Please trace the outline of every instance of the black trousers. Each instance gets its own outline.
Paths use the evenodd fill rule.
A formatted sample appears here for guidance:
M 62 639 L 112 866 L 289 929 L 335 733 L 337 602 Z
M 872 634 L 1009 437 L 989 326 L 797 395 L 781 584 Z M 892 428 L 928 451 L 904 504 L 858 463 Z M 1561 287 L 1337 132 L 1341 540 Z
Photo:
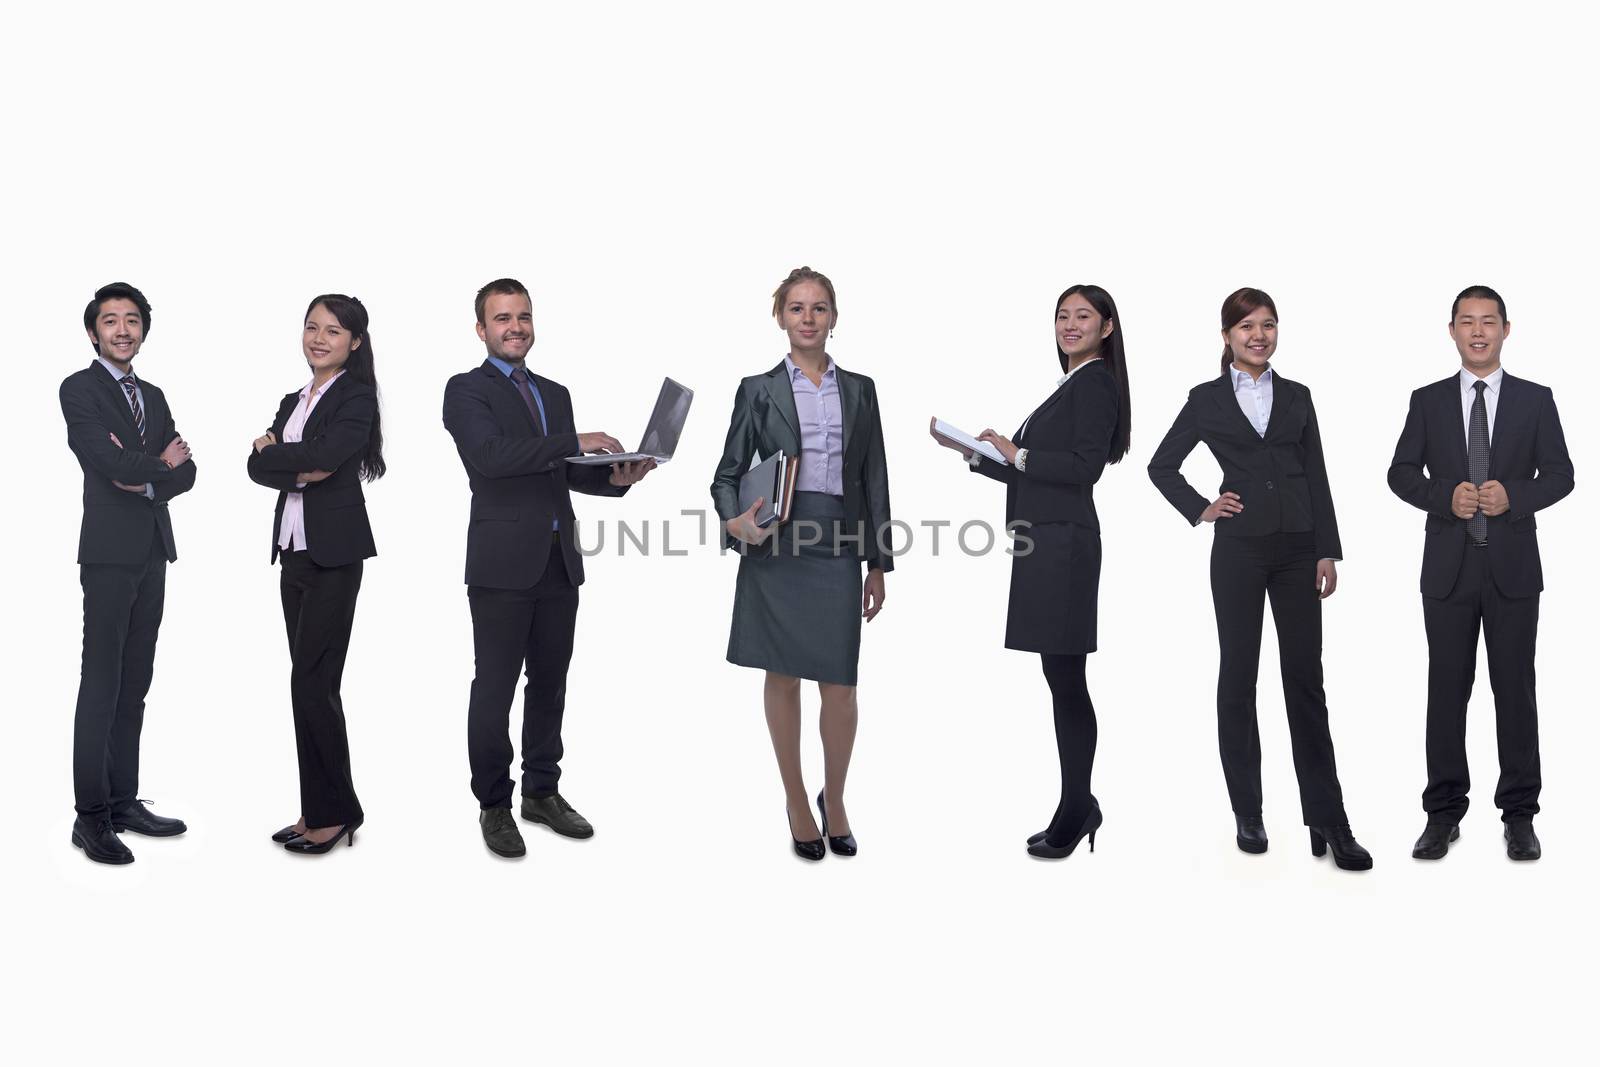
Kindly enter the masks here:
M 1073 839 L 1087 820 L 1092 802 L 1091 777 L 1097 741 L 1097 719 L 1086 681 L 1086 654 L 1067 655 L 1041 654 L 1042 668 L 1052 693 L 1053 713 L 1061 776 L 1060 801 L 1047 830 L 1047 843 L 1060 847 Z
M 161 538 L 155 537 L 149 559 L 141 564 L 84 564 L 80 566 L 84 616 L 82 667 L 74 723 L 73 767 L 76 811 L 87 820 L 95 820 L 134 801 L 138 790 L 140 741 L 146 696 L 152 681 L 155 647 L 163 613 L 166 560 Z
M 475 668 L 468 713 L 468 740 L 472 788 L 482 808 L 510 808 L 515 787 L 509 771 L 515 752 L 509 737 L 509 718 L 519 676 L 526 672 L 522 733 L 522 792 L 526 795 L 546 795 L 557 790 L 563 751 L 561 732 L 566 690 L 566 676 L 573 650 L 579 594 L 567 571 L 558 539 L 553 544 L 545 570 L 535 586 L 520 591 L 469 586 L 468 593 L 473 625 Z
M 365 817 L 353 785 L 346 724 L 340 689 L 363 572 L 362 561 L 338 567 L 319 567 L 305 551 L 280 552 L 280 592 L 292 664 L 290 685 L 299 773 L 301 814 L 309 828 L 341 826 Z
M 1260 747 L 1256 702 L 1264 601 L 1270 599 L 1279 646 L 1281 675 L 1304 821 L 1312 827 L 1347 823 L 1329 729 L 1321 660 L 1321 606 L 1314 582 L 1317 562 L 1313 534 L 1277 534 L 1251 537 L 1215 535 L 1210 570 L 1220 649 L 1217 695 L 1219 744 L 1223 769 L 1233 809 L 1239 815 L 1261 815 Z
M 1458 823 L 1468 808 L 1469 773 L 1465 743 L 1467 708 L 1474 681 L 1480 624 L 1484 636 L 1496 714 L 1500 775 L 1494 799 L 1505 820 L 1536 815 L 1541 782 L 1535 691 L 1535 652 L 1540 595 L 1520 598 L 1504 597 L 1495 585 L 1487 549 L 1468 546 L 1452 593 L 1443 599 L 1422 598 L 1429 653 L 1426 746 L 1428 781 L 1422 800 L 1430 821 Z

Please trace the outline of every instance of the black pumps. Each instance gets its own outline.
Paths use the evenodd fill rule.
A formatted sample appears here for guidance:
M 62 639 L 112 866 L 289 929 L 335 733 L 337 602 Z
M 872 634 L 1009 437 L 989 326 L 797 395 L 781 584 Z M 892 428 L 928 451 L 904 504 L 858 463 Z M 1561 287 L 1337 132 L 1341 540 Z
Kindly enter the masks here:
M 363 819 L 358 818 L 344 825 L 335 836 L 320 844 L 312 842 L 304 836 L 298 836 L 284 843 L 285 850 L 293 854 L 306 855 L 321 855 L 332 851 L 342 840 L 353 846 L 356 830 L 362 825 Z
M 847 857 L 857 855 L 857 842 L 853 835 L 833 836 L 828 836 L 828 820 L 824 792 L 819 792 L 817 799 L 822 818 L 822 832 L 828 843 L 829 848 L 834 854 Z

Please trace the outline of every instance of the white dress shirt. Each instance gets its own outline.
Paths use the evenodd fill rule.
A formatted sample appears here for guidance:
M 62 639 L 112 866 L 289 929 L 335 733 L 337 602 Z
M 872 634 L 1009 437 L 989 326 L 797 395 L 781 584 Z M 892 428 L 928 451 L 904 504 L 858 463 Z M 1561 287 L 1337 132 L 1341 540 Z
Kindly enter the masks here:
M 1253 379 L 1249 373 L 1231 365 L 1232 380 L 1236 399 L 1242 411 L 1260 436 L 1264 438 L 1269 424 L 1273 401 L 1273 373 L 1269 365 L 1258 378 Z
M 1459 374 L 1462 401 L 1464 433 L 1468 435 L 1470 449 L 1470 426 L 1471 412 L 1476 396 L 1474 385 L 1479 379 L 1487 383 L 1484 393 L 1489 435 L 1492 444 L 1498 397 L 1503 378 L 1503 368 L 1498 368 L 1491 374 L 1481 379 L 1466 368 L 1462 368 Z
M 302 492 L 292 491 L 287 493 L 281 520 L 278 541 L 279 549 L 301 551 L 306 549 L 303 496 Z M 302 439 L 304 428 L 321 395 L 345 372 L 341 369 L 319 389 L 313 389 L 313 382 L 301 389 L 299 401 L 284 427 L 281 443 L 299 443 Z M 306 483 L 296 483 L 301 489 Z

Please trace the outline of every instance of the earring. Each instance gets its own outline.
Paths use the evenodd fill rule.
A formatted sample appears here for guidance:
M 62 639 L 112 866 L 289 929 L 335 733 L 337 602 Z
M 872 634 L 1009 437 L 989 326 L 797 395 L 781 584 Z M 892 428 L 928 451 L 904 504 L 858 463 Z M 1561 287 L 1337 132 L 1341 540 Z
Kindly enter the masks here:
M 834 332 L 833 328 L 830 328 L 828 337 L 829 336 L 830 341 L 834 336 Z

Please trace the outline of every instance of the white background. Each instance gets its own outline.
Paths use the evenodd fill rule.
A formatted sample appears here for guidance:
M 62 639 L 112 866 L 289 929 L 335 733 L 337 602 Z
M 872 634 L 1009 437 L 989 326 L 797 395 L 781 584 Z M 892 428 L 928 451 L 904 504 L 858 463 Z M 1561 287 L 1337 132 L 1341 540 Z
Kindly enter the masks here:
M 1570 1059 L 1594 991 L 1593 708 L 1586 606 L 1596 437 L 1588 406 L 1595 297 L 1592 24 L 1538 5 L 867 6 L 800 5 L 72 6 L 13 15 L 4 43 L 6 414 L 13 458 L 0 558 L 7 560 L 1 772 L 7 786 L 5 1034 L 30 1063 L 106 1054 L 127 1062 L 524 1062 L 1117 1061 L 1162 1056 L 1262 1063 L 1343 1061 L 1355 1056 Z M 1057 778 L 1046 690 L 1035 658 L 1001 648 L 1009 559 L 931 553 L 925 531 L 888 581 L 888 603 L 863 640 L 860 739 L 848 795 L 861 856 L 805 866 L 790 853 L 755 673 L 723 662 L 735 563 L 706 546 L 680 557 L 590 559 L 570 680 L 564 791 L 599 829 L 586 843 L 527 827 L 529 856 L 508 864 L 480 844 L 464 746 L 472 645 L 462 576 L 467 483 L 438 413 L 445 378 L 482 360 L 470 308 L 479 284 L 512 273 L 534 290 L 537 368 L 571 387 L 580 426 L 635 442 L 663 373 L 698 391 L 679 455 L 621 501 L 578 499 L 582 520 L 660 520 L 703 507 L 738 377 L 768 369 L 784 351 L 768 313 L 771 288 L 801 262 L 831 274 L 842 310 L 833 355 L 879 383 L 896 518 L 1002 521 L 1003 494 L 924 436 L 929 415 L 1009 433 L 1055 381 L 1051 301 L 1071 282 L 1102 283 L 1119 301 L 1132 372 L 1134 452 L 1097 487 L 1105 548 L 1099 651 L 1089 667 L 1101 728 L 1094 787 L 1106 814 L 1097 852 L 1047 865 L 1022 850 L 1055 806 Z M 1510 302 L 1507 369 L 1555 388 L 1580 485 L 1539 520 L 1547 585 L 1539 648 L 1545 859 L 1509 864 L 1491 798 L 1497 763 L 1486 670 L 1469 719 L 1475 806 L 1445 863 L 1409 859 L 1423 816 L 1424 641 L 1417 583 L 1424 516 L 1388 493 L 1383 476 L 1412 391 L 1457 366 L 1445 326 L 1454 292 L 1482 281 Z M 1271 291 L 1283 317 L 1277 367 L 1315 392 L 1347 557 L 1325 614 L 1327 690 L 1350 818 L 1377 868 L 1352 875 L 1310 858 L 1301 824 L 1269 626 L 1259 692 L 1269 854 L 1238 853 L 1216 752 L 1208 531 L 1190 529 L 1150 486 L 1142 467 L 1191 386 L 1217 372 L 1219 302 L 1240 284 Z M 192 827 L 177 841 L 128 837 L 136 864 L 101 868 L 71 847 L 70 735 L 79 657 L 79 470 L 65 444 L 55 386 L 91 358 L 79 317 L 94 288 L 116 278 L 139 284 L 155 304 L 138 372 L 163 387 L 200 466 L 196 489 L 172 505 L 178 545 L 146 722 L 141 794 Z M 358 294 L 370 308 L 391 474 L 367 492 L 381 555 L 368 564 L 344 690 L 365 827 L 356 846 L 315 862 L 287 856 L 266 837 L 298 813 L 285 649 L 268 541 L 273 495 L 245 479 L 248 444 L 306 374 L 297 343 L 305 301 L 327 290 Z M 806 695 L 809 772 L 820 788 L 814 690 Z M 1202 450 L 1186 470 L 1208 492 L 1217 473 Z

